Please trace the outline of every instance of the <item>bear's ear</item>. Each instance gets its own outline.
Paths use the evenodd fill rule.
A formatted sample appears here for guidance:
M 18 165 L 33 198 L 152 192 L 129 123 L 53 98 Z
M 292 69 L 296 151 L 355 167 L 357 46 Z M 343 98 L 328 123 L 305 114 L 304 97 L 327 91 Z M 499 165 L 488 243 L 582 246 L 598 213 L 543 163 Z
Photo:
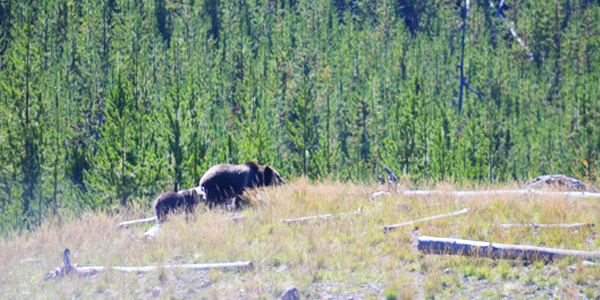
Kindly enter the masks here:
M 271 185 L 273 178 L 274 169 L 269 166 L 266 166 L 264 170 L 264 185 L 267 186 Z
M 193 200 L 196 204 L 201 202 L 202 200 L 202 194 L 198 192 L 199 191 L 195 188 L 191 188 L 193 189 L 190 189 L 192 197 Z

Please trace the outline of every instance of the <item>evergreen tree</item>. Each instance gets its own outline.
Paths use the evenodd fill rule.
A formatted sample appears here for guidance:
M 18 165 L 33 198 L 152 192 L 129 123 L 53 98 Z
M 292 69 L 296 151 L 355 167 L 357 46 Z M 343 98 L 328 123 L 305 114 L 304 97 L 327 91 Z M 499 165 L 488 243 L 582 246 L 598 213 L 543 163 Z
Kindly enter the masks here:
M 254 67 L 250 66 L 248 76 L 243 80 L 237 93 L 237 102 L 241 107 L 236 125 L 240 132 L 239 145 L 244 161 L 254 161 L 260 164 L 269 164 L 273 162 L 272 141 L 272 136 L 269 132 L 268 124 L 266 120 L 268 116 L 267 111 L 268 105 L 263 92 L 262 84 L 256 80 Z
M 154 0 L 154 14 L 156 21 L 156 27 L 157 31 L 161 36 L 168 48 L 170 43 L 172 32 L 172 25 L 171 14 L 169 8 L 168 9 L 165 0 Z
M 169 155 L 169 161 L 172 168 L 172 172 L 171 176 L 173 184 L 173 190 L 178 191 L 183 180 L 183 164 L 186 159 L 184 156 L 185 152 L 184 143 L 185 122 L 187 117 L 187 111 L 185 95 L 181 92 L 180 80 L 177 74 L 174 81 L 175 85 L 169 92 L 168 101 L 164 101 L 165 105 L 164 110 L 164 117 L 157 131 L 163 135 Z
M 135 136 L 140 128 L 135 125 L 136 116 L 135 101 L 131 94 L 130 80 L 122 78 L 121 72 L 118 72 L 116 80 L 116 85 L 106 102 L 106 106 L 101 109 L 106 119 L 100 130 L 101 138 L 97 144 L 97 151 L 87 151 L 88 158 L 92 163 L 92 168 L 84 172 L 85 183 L 90 186 L 91 195 L 95 200 L 92 206 L 101 207 L 107 205 L 112 208 L 117 204 L 123 206 L 127 205 L 139 190 L 146 174 L 142 168 L 144 158 L 135 150 Z
M 36 41 L 33 10 L 31 6 L 24 6 L 22 14 L 15 25 L 11 35 L 16 37 L 6 55 L 10 58 L 4 71 L 2 87 L 3 100 L 4 104 L 3 115 L 5 129 L 4 138 L 7 145 L 8 157 L 5 167 L 12 169 L 11 173 L 12 179 L 19 182 L 21 193 L 21 202 L 19 206 L 22 210 L 21 215 L 24 224 L 28 226 L 41 222 L 44 205 L 40 187 L 42 176 L 42 166 L 44 162 L 44 152 L 47 140 L 44 133 L 46 122 L 46 108 L 43 100 L 44 84 L 41 74 L 41 63 L 40 45 Z M 38 209 L 37 213 L 33 210 Z
M 312 61 L 304 54 L 300 54 L 301 56 L 298 67 L 298 89 L 292 93 L 291 109 L 286 121 L 286 130 L 290 145 L 292 157 L 292 164 L 297 171 L 301 174 L 310 178 L 315 178 L 319 176 L 321 171 L 319 167 L 315 162 L 316 157 L 317 133 L 317 128 L 315 110 L 315 101 L 313 89 L 314 85 L 313 82 Z

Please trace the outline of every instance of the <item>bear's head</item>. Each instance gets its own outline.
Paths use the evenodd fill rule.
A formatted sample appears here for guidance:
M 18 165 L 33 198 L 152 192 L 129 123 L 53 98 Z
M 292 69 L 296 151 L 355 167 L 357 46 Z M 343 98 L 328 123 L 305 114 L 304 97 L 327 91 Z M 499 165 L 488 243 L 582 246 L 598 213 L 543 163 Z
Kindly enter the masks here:
M 177 192 L 180 194 L 184 197 L 186 203 L 195 205 L 203 201 L 204 201 L 205 195 L 203 188 L 198 187 L 196 188 L 192 188 L 188 190 L 184 190 Z
M 281 176 L 275 169 L 270 166 L 266 166 L 264 169 L 264 182 L 265 186 L 275 186 L 279 185 L 284 184 L 286 183 Z

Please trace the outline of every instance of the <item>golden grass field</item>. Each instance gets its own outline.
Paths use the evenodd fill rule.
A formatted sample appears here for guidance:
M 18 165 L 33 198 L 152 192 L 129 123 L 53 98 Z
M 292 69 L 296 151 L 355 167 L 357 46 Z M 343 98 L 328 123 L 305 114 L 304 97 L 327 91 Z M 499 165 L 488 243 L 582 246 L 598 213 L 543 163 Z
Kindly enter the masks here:
M 600 251 L 600 235 L 595 228 L 578 230 L 556 228 L 536 229 L 525 227 L 502 229 L 500 223 L 549 223 L 598 222 L 600 218 L 600 199 L 575 199 L 558 196 L 481 196 L 458 199 L 452 196 L 407 197 L 400 194 L 371 198 L 371 193 L 385 187 L 340 183 L 311 183 L 301 178 L 283 186 L 259 190 L 261 201 L 254 198 L 255 206 L 239 212 L 248 218 L 238 222 L 230 220 L 232 213 L 198 207 L 195 218 L 173 217 L 155 241 L 142 241 L 142 234 L 154 224 L 137 225 L 125 230 L 117 230 L 117 224 L 122 221 L 152 216 L 150 205 L 132 208 L 129 212 L 113 215 L 91 212 L 76 218 L 62 217 L 62 225 L 50 222 L 26 234 L 16 234 L 0 239 L 0 299 L 276 299 L 291 285 L 297 286 L 303 299 L 493 299 L 497 298 L 520 299 L 597 299 L 600 295 L 600 266 L 588 266 L 577 260 L 566 259 L 551 263 L 515 261 L 441 255 L 422 255 L 415 247 L 416 236 L 423 235 L 594 251 Z M 110 270 L 85 278 L 73 276 L 44 281 L 43 275 L 62 264 L 62 250 L 71 249 L 71 262 L 83 265 L 128 266 L 163 265 L 169 263 L 208 263 L 252 260 L 255 268 L 251 271 L 223 270 L 199 271 L 162 269 L 154 272 L 133 274 Z M 426 222 L 387 233 L 382 232 L 382 226 L 462 209 L 463 207 L 478 208 L 465 215 Z M 338 216 L 328 220 L 316 220 L 295 224 L 283 224 L 282 219 L 337 212 L 354 212 L 360 208 L 363 213 Z M 432 186 L 417 186 L 422 189 L 455 190 L 515 189 L 517 184 L 490 186 L 454 186 L 449 183 Z

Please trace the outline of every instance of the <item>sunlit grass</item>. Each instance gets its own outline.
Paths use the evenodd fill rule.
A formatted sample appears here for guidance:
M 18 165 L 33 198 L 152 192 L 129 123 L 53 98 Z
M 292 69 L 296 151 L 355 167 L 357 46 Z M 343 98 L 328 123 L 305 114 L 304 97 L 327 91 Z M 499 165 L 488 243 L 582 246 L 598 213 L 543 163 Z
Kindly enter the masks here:
M 149 216 L 151 212 L 149 207 L 136 207 L 119 215 L 107 215 L 101 212 L 85 214 L 79 218 L 62 217 L 63 226 L 50 222 L 26 234 L 15 234 L 0 240 L 0 284 L 7 298 L 21 298 L 30 296 L 66 298 L 79 297 L 138 298 L 151 296 L 153 287 L 161 286 L 160 298 L 181 298 L 183 294 L 196 297 L 221 298 L 232 295 L 244 295 L 252 299 L 276 298 L 292 284 L 297 285 L 303 296 L 322 297 L 322 287 L 337 283 L 326 294 L 358 293 L 364 298 L 408 299 L 447 296 L 468 292 L 494 297 L 519 294 L 524 291 L 514 286 L 538 285 L 562 290 L 567 298 L 572 291 L 565 287 L 577 286 L 585 295 L 592 295 L 600 277 L 600 267 L 585 266 L 575 260 L 568 259 L 549 264 L 520 262 L 451 256 L 425 256 L 414 248 L 415 236 L 425 235 L 595 251 L 600 250 L 597 234 L 591 229 L 572 230 L 556 228 L 535 230 L 529 227 L 503 229 L 499 225 L 503 223 L 533 223 L 596 222 L 600 219 L 600 202 L 593 199 L 567 199 L 563 197 L 515 196 L 483 196 L 464 198 L 440 195 L 424 197 L 410 197 L 394 194 L 371 199 L 372 187 L 341 183 L 325 183 L 315 184 L 299 179 L 284 186 L 258 191 L 264 200 L 253 199 L 255 206 L 238 213 L 248 217 L 242 221 L 231 221 L 232 213 L 198 207 L 195 217 L 187 221 L 184 216 L 174 216 L 154 242 L 144 242 L 141 235 L 152 225 L 141 225 L 125 230 L 116 230 L 120 221 Z M 160 265 L 171 263 L 207 263 L 251 260 L 256 268 L 249 272 L 215 270 L 204 272 L 177 270 L 161 270 L 140 275 L 107 271 L 91 278 L 65 278 L 43 282 L 43 275 L 61 264 L 61 252 L 68 247 L 72 252 L 71 262 L 84 265 L 127 266 Z M 464 207 L 477 208 L 466 215 L 417 224 L 418 230 L 408 227 L 384 234 L 381 229 L 386 225 L 459 210 Z M 360 207 L 362 214 L 337 215 L 328 220 L 313 220 L 302 223 L 283 224 L 282 219 L 329 213 L 356 212 Z M 479 291 L 473 289 L 474 282 L 484 282 L 488 288 Z M 456 189 L 448 184 L 439 184 L 430 188 L 449 190 Z M 20 262 L 27 258 L 36 258 L 39 262 Z M 473 188 L 512 188 L 505 186 Z

